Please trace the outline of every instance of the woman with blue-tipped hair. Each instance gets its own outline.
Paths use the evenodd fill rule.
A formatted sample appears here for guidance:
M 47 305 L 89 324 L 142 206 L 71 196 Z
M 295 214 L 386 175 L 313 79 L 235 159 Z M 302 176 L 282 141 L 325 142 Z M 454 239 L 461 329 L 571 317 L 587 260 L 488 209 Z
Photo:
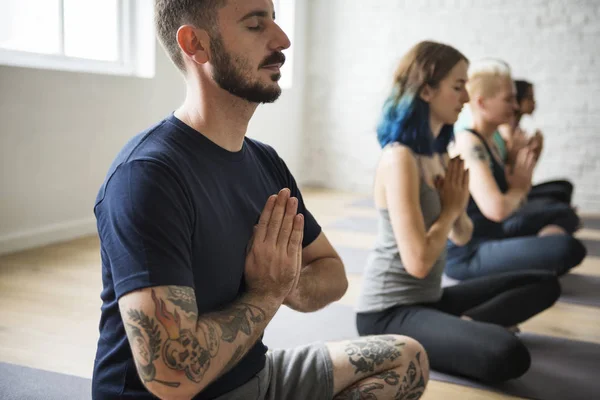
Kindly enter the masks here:
M 400 333 L 415 338 L 425 347 L 432 369 L 488 382 L 499 382 L 522 376 L 530 366 L 530 353 L 511 331 L 518 324 L 551 306 L 559 296 L 560 289 L 555 275 L 542 271 L 524 271 L 477 279 L 443 288 L 442 277 L 446 261 L 446 240 L 462 245 L 470 242 L 473 225 L 465 211 L 469 198 L 469 174 L 460 158 L 450 159 L 446 149 L 453 137 L 453 127 L 463 106 L 470 99 L 466 91 L 468 59 L 453 47 L 427 40 L 416 45 L 402 59 L 395 75 L 392 91 L 384 105 L 382 118 L 376 133 L 383 150 L 375 175 L 374 196 L 378 217 L 378 235 L 365 269 L 362 289 L 357 306 L 357 327 L 360 335 Z

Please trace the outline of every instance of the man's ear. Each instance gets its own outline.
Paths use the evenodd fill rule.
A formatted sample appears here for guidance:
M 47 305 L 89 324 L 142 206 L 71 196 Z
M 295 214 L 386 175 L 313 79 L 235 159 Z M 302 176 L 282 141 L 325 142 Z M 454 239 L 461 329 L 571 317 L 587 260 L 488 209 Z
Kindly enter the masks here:
M 177 41 L 180 48 L 183 53 L 183 57 L 191 60 L 198 64 L 204 64 L 210 60 L 210 38 L 207 31 L 195 27 L 191 25 L 182 25 L 177 32 Z

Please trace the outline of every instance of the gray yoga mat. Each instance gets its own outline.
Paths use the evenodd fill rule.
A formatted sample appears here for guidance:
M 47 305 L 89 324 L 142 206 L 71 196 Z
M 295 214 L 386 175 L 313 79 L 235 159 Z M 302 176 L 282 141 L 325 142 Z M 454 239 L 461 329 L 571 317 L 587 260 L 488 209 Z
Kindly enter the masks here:
M 600 344 L 577 341 L 525 333 L 518 335 L 531 353 L 532 363 L 530 370 L 521 378 L 498 385 L 490 386 L 466 379 L 437 372 L 431 372 L 431 379 L 466 386 L 537 400 L 579 400 L 598 399 L 600 395 L 600 381 L 598 374 L 600 370 Z
M 591 240 L 587 239 L 582 240 L 582 241 L 587 250 L 587 254 L 588 256 L 592 256 L 599 257 L 600 255 L 600 241 Z
M 570 273 L 560 278 L 560 281 L 562 289 L 562 294 L 559 301 L 589 306 L 600 307 L 600 277 L 596 276 L 585 275 L 574 273 Z
M 0 399 L 5 400 L 63 400 L 67 399 L 71 400 L 82 400 L 91 398 L 91 380 L 79 377 L 37 369 L 6 363 L 0 362 Z
M 489 386 L 458 377 L 432 372 L 432 379 L 509 394 L 532 399 L 555 400 L 586 400 L 597 399 L 600 392 L 600 381 L 598 374 L 600 370 L 600 344 L 523 333 L 519 335 L 532 354 L 532 365 L 529 371 L 521 378 L 496 386 Z M 356 338 L 357 336 L 354 320 L 354 312 L 351 307 L 335 303 L 315 313 L 304 314 L 282 307 L 268 326 L 264 338 L 264 343 L 271 348 L 289 348 L 315 342 L 325 342 Z
M 263 339 L 264 344 L 270 348 L 289 348 L 315 342 L 336 341 L 350 339 L 358 337 L 355 322 L 355 313 L 351 307 L 334 303 L 314 313 L 301 313 L 282 306 L 266 328 Z
M 570 273 L 560 278 L 562 290 L 562 294 L 559 301 L 564 302 L 589 306 L 600 307 L 600 277 L 574 273 Z M 348 274 L 362 274 L 366 265 L 368 254 L 368 250 L 345 247 L 337 247 L 336 249 L 343 261 Z M 442 278 L 442 287 L 450 286 L 460 282 L 444 275 Z
M 587 229 L 591 229 L 600 230 L 600 217 L 582 217 L 583 227 Z

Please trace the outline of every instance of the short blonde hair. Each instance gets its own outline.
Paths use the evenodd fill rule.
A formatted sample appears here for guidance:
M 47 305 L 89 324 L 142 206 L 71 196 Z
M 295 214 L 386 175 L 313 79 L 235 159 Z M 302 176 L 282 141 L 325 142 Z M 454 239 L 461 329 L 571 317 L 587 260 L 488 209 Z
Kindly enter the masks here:
M 468 71 L 468 80 L 466 88 L 471 98 L 478 96 L 489 97 L 493 96 L 500 90 L 501 82 L 505 79 L 510 79 L 512 83 L 511 68 L 507 63 L 501 60 L 488 58 L 480 60 L 471 64 Z

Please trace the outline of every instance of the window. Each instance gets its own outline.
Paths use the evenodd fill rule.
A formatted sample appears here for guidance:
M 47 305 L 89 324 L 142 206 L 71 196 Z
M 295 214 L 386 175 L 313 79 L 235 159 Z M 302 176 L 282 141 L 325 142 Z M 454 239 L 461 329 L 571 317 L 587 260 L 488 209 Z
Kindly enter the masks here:
M 281 70 L 282 76 L 279 83 L 282 88 L 291 88 L 293 83 L 294 46 L 295 44 L 294 36 L 295 22 L 295 0 L 275 0 L 274 2 L 276 18 L 276 22 L 288 36 L 291 41 L 292 45 L 289 49 L 284 51 L 287 60 Z
M 0 16 L 0 64 L 26 67 L 150 77 L 154 76 L 154 65 L 155 39 L 152 22 L 152 2 L 147 0 L 3 0 Z

